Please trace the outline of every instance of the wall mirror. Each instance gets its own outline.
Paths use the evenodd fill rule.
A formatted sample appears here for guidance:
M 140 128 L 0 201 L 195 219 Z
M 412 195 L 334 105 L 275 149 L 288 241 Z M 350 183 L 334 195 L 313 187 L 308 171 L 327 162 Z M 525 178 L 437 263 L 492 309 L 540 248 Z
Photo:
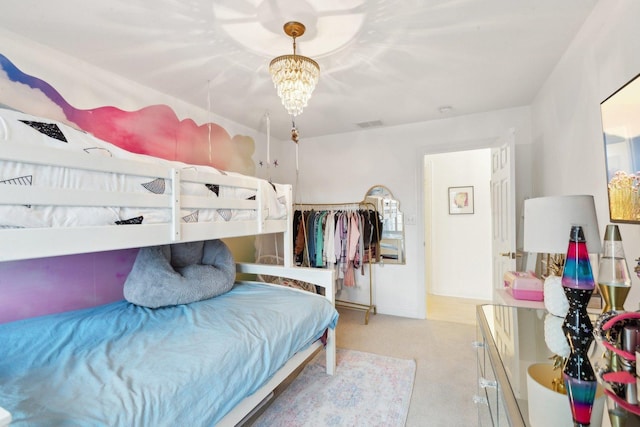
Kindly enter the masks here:
M 400 202 L 396 199 L 388 188 L 382 185 L 375 185 L 370 188 L 365 195 L 365 202 L 369 203 L 375 206 L 381 217 L 383 225 L 380 242 L 380 262 L 392 264 L 405 264 L 406 260 L 405 255 L 404 232 L 404 216 L 400 208 Z
M 609 209 L 611 222 L 617 222 L 640 223 L 640 160 L 640 74 L 601 103 L 601 110 L 605 152 L 608 191 Z

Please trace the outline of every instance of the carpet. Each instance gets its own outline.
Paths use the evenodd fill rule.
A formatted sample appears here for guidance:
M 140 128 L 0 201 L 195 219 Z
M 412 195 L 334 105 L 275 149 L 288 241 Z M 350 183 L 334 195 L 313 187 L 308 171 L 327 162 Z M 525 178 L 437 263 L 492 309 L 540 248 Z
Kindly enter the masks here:
M 325 352 L 320 352 L 303 370 L 284 392 L 278 397 L 256 421 L 253 426 L 261 427 L 288 426 L 286 427 L 361 426 L 401 427 L 405 425 L 417 366 L 414 360 L 399 359 L 346 349 L 337 349 L 337 366 L 335 374 L 331 377 L 325 373 Z

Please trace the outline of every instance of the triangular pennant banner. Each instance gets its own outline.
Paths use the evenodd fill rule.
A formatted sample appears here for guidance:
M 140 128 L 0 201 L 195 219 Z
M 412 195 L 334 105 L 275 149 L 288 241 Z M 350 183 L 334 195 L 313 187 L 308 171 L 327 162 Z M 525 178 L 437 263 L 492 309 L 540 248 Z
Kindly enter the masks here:
M 33 121 L 19 120 L 24 123 L 43 134 L 66 143 L 67 141 L 66 137 L 60 129 L 56 124 L 40 122 Z

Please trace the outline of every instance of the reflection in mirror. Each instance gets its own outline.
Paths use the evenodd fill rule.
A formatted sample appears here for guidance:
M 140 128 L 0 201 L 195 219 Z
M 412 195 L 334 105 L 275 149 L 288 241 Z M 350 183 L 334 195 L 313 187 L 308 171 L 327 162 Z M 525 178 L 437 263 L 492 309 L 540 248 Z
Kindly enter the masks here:
M 640 179 L 640 138 L 640 74 L 601 103 L 602 122 L 604 137 L 609 203 L 610 217 L 612 222 L 627 222 L 636 223 L 640 222 L 640 196 L 638 190 Z
M 406 261 L 405 256 L 404 233 L 404 216 L 400 209 L 400 202 L 394 198 L 390 190 L 386 187 L 382 185 L 377 185 L 370 188 L 365 195 L 365 201 L 374 205 L 381 216 L 383 220 L 383 227 L 380 242 L 381 263 L 404 264 Z

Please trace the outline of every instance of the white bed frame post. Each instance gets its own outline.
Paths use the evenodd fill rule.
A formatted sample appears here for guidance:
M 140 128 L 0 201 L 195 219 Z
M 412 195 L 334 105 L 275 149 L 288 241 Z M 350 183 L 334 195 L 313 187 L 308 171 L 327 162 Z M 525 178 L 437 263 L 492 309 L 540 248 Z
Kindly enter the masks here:
M 293 238 L 294 234 L 293 227 L 293 217 L 292 194 L 292 187 L 288 185 L 287 190 L 287 218 L 290 218 L 287 222 L 287 229 L 283 235 L 284 243 L 283 241 L 284 257 L 284 265 L 287 269 L 293 266 L 293 254 L 294 250 L 293 243 Z
M 266 204 L 266 200 L 264 200 L 263 195 L 265 188 L 268 184 L 256 178 L 255 180 L 258 191 L 256 191 L 257 214 L 256 217 L 258 234 L 263 234 L 266 226 L 266 219 L 268 215 L 268 207 Z
M 172 204 L 171 241 L 180 241 L 181 237 L 180 209 L 181 203 L 181 196 L 180 181 L 181 179 L 180 170 L 176 168 L 171 168 L 171 172 Z

